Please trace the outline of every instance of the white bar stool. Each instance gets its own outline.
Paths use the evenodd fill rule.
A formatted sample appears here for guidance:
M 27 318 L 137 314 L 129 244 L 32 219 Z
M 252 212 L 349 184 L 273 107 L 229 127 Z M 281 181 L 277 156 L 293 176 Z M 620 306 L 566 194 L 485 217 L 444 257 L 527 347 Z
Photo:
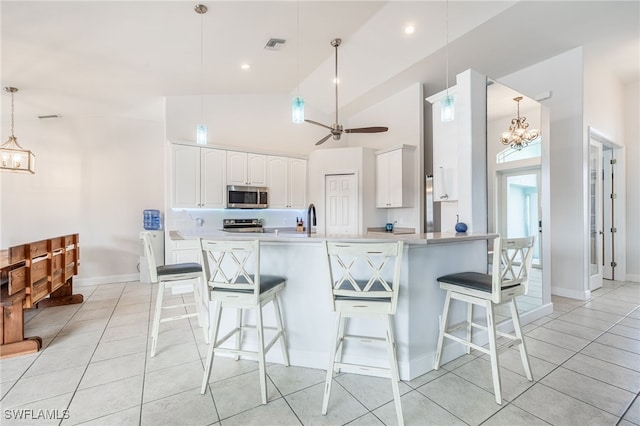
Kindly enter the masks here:
M 151 357 L 155 356 L 157 347 L 160 324 L 165 322 L 179 320 L 197 316 L 200 325 L 202 321 L 201 303 L 202 297 L 200 289 L 201 285 L 202 271 L 202 266 L 198 263 L 185 263 L 157 266 L 157 262 L 155 258 L 150 233 L 142 232 L 141 236 L 148 265 L 151 283 L 158 283 L 156 303 L 152 328 L 152 334 Z M 192 280 L 194 302 L 163 306 L 164 294 L 166 289 L 178 286 L 184 286 L 186 280 Z M 167 317 L 162 317 L 162 310 L 182 308 L 184 313 L 186 308 L 186 307 L 195 305 L 196 313 L 185 313 L 180 314 Z M 205 327 L 203 329 L 205 340 L 208 338 Z
M 205 240 L 201 239 L 201 245 L 204 271 L 209 289 L 209 300 L 216 302 L 215 321 L 212 325 L 206 365 L 201 387 L 201 394 L 205 392 L 211 372 L 214 354 L 223 353 L 235 354 L 237 360 L 240 356 L 258 360 L 262 403 L 267 404 L 267 389 L 265 355 L 279 339 L 285 365 L 289 366 L 289 358 L 278 298 L 278 293 L 284 289 L 286 282 L 286 277 L 260 274 L 260 245 L 258 240 L 250 241 L 246 240 L 240 241 L 227 240 L 221 241 Z M 221 317 L 223 308 L 236 308 L 236 327 L 222 337 L 218 338 Z M 242 350 L 242 336 L 246 329 L 256 330 L 258 340 L 258 351 Z M 269 301 L 273 303 L 277 327 L 264 327 L 262 309 Z M 245 309 L 255 310 L 257 324 L 253 326 L 243 324 L 243 313 Z M 235 336 L 235 348 L 225 348 L 221 347 L 227 340 Z M 265 344 L 264 330 L 275 331 L 273 337 Z M 253 274 L 248 271 L 248 266 L 253 266 Z
M 399 375 L 392 316 L 396 313 L 398 295 L 403 242 L 383 243 L 336 243 L 324 241 L 325 252 L 329 267 L 330 279 L 329 285 L 332 297 L 332 308 L 337 314 L 334 332 L 334 340 L 325 386 L 322 410 L 322 415 L 327 413 L 334 371 L 346 371 L 361 374 L 373 375 L 390 378 L 391 382 L 398 423 L 404 425 L 399 390 Z M 386 345 L 389 361 L 389 368 L 360 365 L 342 362 L 343 349 L 346 341 L 374 343 Z M 375 318 L 383 321 L 385 338 L 345 334 L 347 320 L 352 318 L 369 319 Z
M 468 354 L 471 348 L 490 355 L 495 398 L 498 405 L 502 402 L 498 352 L 496 337 L 498 335 L 509 339 L 509 347 L 517 345 L 519 350 L 524 369 L 528 380 L 533 380 L 515 299 L 519 295 L 527 294 L 529 276 L 532 263 L 534 236 L 522 238 L 495 238 L 494 245 L 492 267 L 492 274 L 465 272 L 442 276 L 437 279 L 441 288 L 447 291 L 442 317 L 435 361 L 435 370 L 439 370 L 444 338 L 466 345 Z M 494 307 L 509 303 L 515 334 L 506 333 L 496 330 L 494 319 Z M 452 298 L 468 303 L 467 321 L 447 329 L 448 313 Z M 487 331 L 489 343 L 489 350 L 473 342 L 473 327 Z M 486 311 L 486 325 L 475 323 L 473 319 L 473 305 L 483 306 Z M 457 330 L 466 328 L 466 339 L 452 333 Z

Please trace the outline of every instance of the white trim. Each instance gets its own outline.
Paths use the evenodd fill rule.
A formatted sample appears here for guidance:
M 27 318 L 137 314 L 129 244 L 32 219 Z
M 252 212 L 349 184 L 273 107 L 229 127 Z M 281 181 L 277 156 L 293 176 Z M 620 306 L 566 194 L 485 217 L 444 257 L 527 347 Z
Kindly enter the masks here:
M 579 300 L 589 300 L 591 297 L 591 290 L 577 290 L 558 287 L 552 286 L 551 290 L 551 294 L 553 295 Z
M 632 274 L 627 274 L 626 277 L 627 278 L 623 281 L 640 282 L 640 275 Z

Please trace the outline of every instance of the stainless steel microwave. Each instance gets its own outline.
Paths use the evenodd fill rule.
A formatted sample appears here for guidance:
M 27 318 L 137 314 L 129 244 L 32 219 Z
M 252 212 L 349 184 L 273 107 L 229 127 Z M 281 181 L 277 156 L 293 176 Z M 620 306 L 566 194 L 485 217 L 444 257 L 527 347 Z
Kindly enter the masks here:
M 232 185 L 227 185 L 227 208 L 243 208 L 247 209 L 262 208 L 268 208 L 268 189 L 264 187 L 244 186 Z

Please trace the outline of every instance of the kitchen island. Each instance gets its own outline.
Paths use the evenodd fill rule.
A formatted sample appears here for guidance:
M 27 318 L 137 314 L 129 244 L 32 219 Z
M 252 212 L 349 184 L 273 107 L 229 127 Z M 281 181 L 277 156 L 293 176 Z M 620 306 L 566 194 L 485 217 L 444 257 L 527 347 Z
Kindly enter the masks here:
M 322 241 L 373 242 L 404 240 L 404 246 L 397 314 L 394 318 L 401 380 L 410 380 L 432 370 L 437 343 L 439 318 L 443 307 L 445 292 L 440 289 L 436 281 L 439 276 L 465 270 L 483 272 L 487 271 L 487 240 L 495 238 L 496 234 L 380 234 L 361 236 L 336 236 L 320 234 L 301 234 L 293 232 L 234 234 L 200 229 L 196 231 L 168 232 L 171 243 L 197 250 L 199 238 L 224 239 L 259 239 L 261 243 L 261 273 L 283 275 L 289 279 L 281 297 L 282 313 L 287 335 L 291 365 L 326 369 L 332 340 L 331 331 L 334 324 L 334 315 L 330 307 L 329 274 L 322 246 Z M 388 363 L 386 351 L 374 347 L 346 345 L 343 359 L 383 366 Z M 370 334 L 383 329 L 377 324 L 368 324 L 364 321 L 352 321 L 349 334 Z M 445 348 L 443 356 L 444 362 L 462 355 L 465 350 L 460 344 Z M 464 306 L 452 306 L 450 313 L 453 323 L 464 320 L 466 313 Z M 231 312 L 224 313 L 221 330 L 229 330 L 235 320 Z M 282 357 L 277 349 L 269 353 L 268 361 L 282 363 Z M 265 312 L 266 325 L 271 326 L 272 312 Z M 245 340 L 250 346 L 255 338 L 249 335 Z M 265 310 L 273 309 L 268 305 Z M 254 320 L 248 317 L 250 323 Z

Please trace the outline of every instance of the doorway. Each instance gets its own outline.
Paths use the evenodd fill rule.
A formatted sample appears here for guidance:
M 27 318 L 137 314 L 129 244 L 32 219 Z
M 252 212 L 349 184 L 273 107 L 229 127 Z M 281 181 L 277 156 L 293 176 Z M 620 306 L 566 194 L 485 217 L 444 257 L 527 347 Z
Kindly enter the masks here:
M 357 235 L 359 230 L 358 221 L 358 201 L 357 178 L 355 174 L 336 174 L 332 175 L 325 175 L 325 233 L 335 235 Z
M 534 248 L 533 261 L 534 268 L 542 268 L 541 243 L 541 235 L 540 231 L 541 223 L 541 205 L 540 201 L 541 171 L 539 166 L 534 168 L 512 169 L 498 172 L 498 198 L 499 202 L 497 220 L 497 229 L 501 235 L 511 238 L 525 237 L 533 235 L 537 235 Z

